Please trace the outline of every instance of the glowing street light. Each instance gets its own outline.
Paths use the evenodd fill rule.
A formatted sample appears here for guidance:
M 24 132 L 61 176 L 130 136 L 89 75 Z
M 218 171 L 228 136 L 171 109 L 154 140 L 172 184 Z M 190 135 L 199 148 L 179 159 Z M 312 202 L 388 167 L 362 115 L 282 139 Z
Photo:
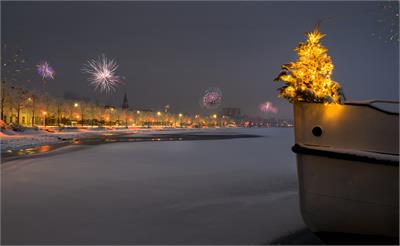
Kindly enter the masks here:
M 138 110 L 135 112 L 138 114 L 142 113 Z
M 47 121 L 46 123 L 46 117 L 47 113 L 48 112 L 44 111 L 42 113 L 44 117 L 44 127 L 46 127 L 46 126 Z
M 35 104 L 34 100 L 30 97 L 26 100 L 30 103 L 31 103 L 32 107 L 31 105 L 32 114 L 32 118 L 31 121 L 32 127 L 34 126 L 35 116 Z
M 78 103 L 74 103 L 74 106 L 75 108 L 79 106 L 79 104 Z
M 179 118 L 180 118 L 184 115 L 182 113 L 179 113 Z
M 161 116 L 161 112 L 158 111 L 157 114 L 157 116 Z
M 215 120 L 217 118 L 217 114 L 213 114 L 212 116 Z

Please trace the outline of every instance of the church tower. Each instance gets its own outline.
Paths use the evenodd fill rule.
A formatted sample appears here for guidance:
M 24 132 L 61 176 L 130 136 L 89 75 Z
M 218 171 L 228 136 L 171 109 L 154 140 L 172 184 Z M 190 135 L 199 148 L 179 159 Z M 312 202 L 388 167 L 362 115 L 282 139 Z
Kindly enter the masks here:
M 122 109 L 129 109 L 129 105 L 127 97 L 127 95 L 125 92 L 122 104 Z

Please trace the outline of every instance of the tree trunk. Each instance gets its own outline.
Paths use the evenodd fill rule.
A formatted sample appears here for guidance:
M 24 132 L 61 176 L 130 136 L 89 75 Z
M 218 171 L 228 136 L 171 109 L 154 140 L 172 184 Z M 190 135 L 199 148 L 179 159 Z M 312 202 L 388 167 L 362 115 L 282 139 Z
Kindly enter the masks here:
M 32 106 L 32 128 L 34 126 L 35 122 L 35 101 L 33 101 Z
M 57 124 L 59 128 L 60 126 L 60 104 L 58 104 L 57 107 Z
M 17 122 L 18 126 L 20 123 L 20 111 L 21 105 L 22 104 L 18 103 L 17 110 Z
M 4 111 L 5 95 L 5 83 L 3 80 L 2 84 L 1 93 L 1 120 L 4 120 Z

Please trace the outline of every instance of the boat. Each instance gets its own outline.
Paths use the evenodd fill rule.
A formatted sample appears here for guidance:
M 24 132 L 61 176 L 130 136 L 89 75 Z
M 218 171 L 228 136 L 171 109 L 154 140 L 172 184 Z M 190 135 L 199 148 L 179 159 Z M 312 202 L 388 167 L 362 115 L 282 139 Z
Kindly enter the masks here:
M 398 107 L 398 101 L 370 100 L 371 101 L 348 102 L 341 104 L 331 104 L 298 102 L 294 102 L 295 144 L 292 149 L 296 154 L 298 174 L 300 205 L 303 220 L 312 231 L 318 235 L 329 233 L 334 233 L 395 238 L 398 243 L 399 231 L 399 113 L 395 111 L 386 109 L 385 106 L 392 105 Z

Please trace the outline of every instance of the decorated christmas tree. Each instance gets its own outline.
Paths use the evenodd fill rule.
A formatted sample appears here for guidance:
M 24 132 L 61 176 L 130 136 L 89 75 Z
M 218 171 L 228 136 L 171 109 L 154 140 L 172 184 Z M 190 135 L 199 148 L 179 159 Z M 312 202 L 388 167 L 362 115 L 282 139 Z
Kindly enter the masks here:
M 320 41 L 325 35 L 320 33 L 318 25 L 312 32 L 306 33 L 307 41 L 299 44 L 295 50 L 298 55 L 298 59 L 294 62 L 282 65 L 282 70 L 278 77 L 274 81 L 281 81 L 285 83 L 284 87 L 279 88 L 279 96 L 286 98 L 291 102 L 302 101 L 306 102 L 329 103 L 341 103 L 343 96 L 341 88 L 338 82 L 333 81 L 331 77 L 334 66 L 331 58 L 327 53 L 328 49 L 321 45 Z

